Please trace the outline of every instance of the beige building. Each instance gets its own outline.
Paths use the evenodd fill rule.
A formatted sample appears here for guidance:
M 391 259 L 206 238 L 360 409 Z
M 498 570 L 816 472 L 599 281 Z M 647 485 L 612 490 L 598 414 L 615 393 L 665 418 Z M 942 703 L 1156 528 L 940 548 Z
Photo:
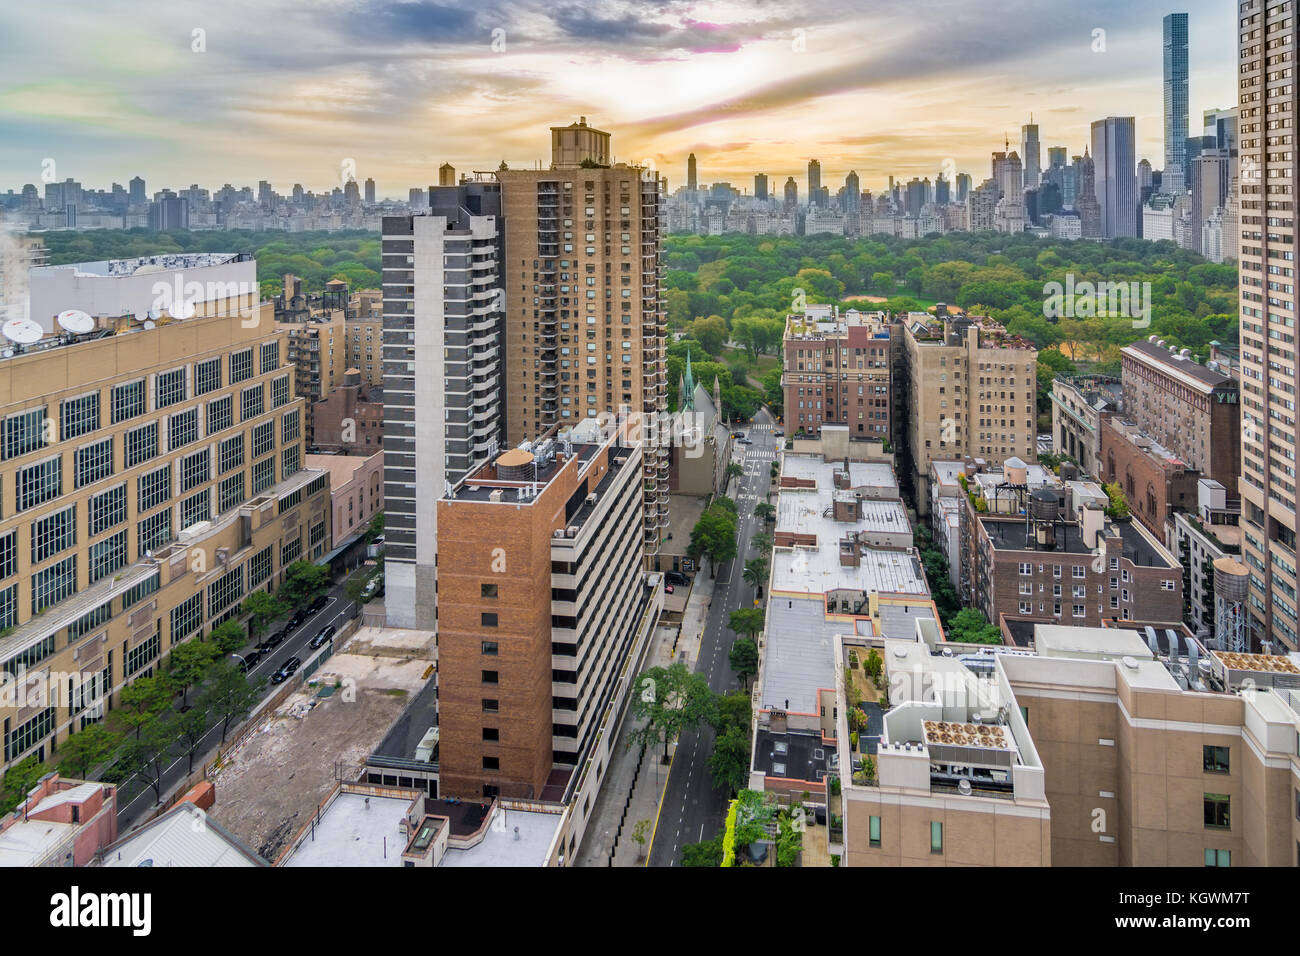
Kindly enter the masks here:
M 1297 756 L 1300 671 L 1295 658 L 1213 653 L 1182 638 L 1123 630 L 1038 625 L 1032 652 L 990 653 L 969 664 L 943 653 L 918 627 L 919 641 L 884 641 L 880 648 L 890 695 L 871 775 L 861 772 L 860 754 L 849 746 L 844 674 L 852 672 L 850 650 L 860 659 L 870 651 L 859 637 L 837 637 L 837 737 L 843 780 L 827 788 L 830 811 L 843 816 L 842 834 L 832 828 L 830 852 L 841 854 L 844 865 L 1294 866 L 1300 863 L 1300 760 Z
M 1026 340 L 1009 334 L 1002 325 L 985 318 L 914 313 L 908 316 L 903 339 L 908 397 L 907 447 L 919 506 L 928 507 L 929 466 L 933 460 L 951 460 L 967 456 L 994 465 L 1014 456 L 1032 464 L 1037 458 L 1036 424 L 1037 352 Z
M 120 315 L 95 315 L 96 330 L 69 343 L 53 335 L 0 360 L 0 667 L 0 713 L 5 744 L 0 769 L 29 755 L 50 758 L 57 740 L 101 717 L 132 678 L 152 672 L 171 647 L 238 613 L 241 600 L 251 590 L 278 583 L 285 565 L 324 554 L 330 543 L 328 474 L 303 468 L 303 401 L 296 396 L 283 336 L 274 331 L 270 304 L 219 298 L 195 303 L 195 314 L 186 320 L 163 315 L 152 329 L 134 321 L 135 305 Z M 111 275 L 136 276 L 143 259 L 114 262 Z M 171 267 L 178 272 L 187 264 L 183 255 Z
M 306 456 L 307 468 L 328 472 L 329 476 L 332 528 L 331 550 L 339 548 L 355 536 L 366 531 L 375 515 L 383 511 L 383 451 L 378 451 L 370 455 L 310 454 Z
M 622 164 L 610 165 L 610 134 L 588 126 L 584 116 L 575 125 L 552 128 L 552 159 L 548 169 L 499 169 L 506 229 L 501 281 L 506 292 L 505 405 L 506 442 L 515 446 L 557 425 L 569 425 L 625 406 L 648 417 L 665 411 L 667 388 L 664 366 L 666 321 L 660 237 L 666 225 L 661 183 L 650 169 Z M 649 555 L 656 552 L 667 522 L 669 446 L 648 446 L 644 467 L 645 541 Z
M 1268 639 L 1275 647 L 1300 648 L 1297 636 L 1297 498 L 1295 472 L 1297 450 L 1295 402 L 1297 385 L 1294 318 L 1297 300 L 1291 268 L 1297 249 L 1294 221 L 1294 161 L 1290 144 L 1297 113 L 1297 87 L 1288 77 L 1296 70 L 1297 25 L 1292 5 L 1274 0 L 1247 0 L 1238 4 L 1240 203 L 1241 240 L 1239 250 L 1240 323 L 1241 476 L 1243 560 L 1252 569 L 1248 602 L 1253 647 Z

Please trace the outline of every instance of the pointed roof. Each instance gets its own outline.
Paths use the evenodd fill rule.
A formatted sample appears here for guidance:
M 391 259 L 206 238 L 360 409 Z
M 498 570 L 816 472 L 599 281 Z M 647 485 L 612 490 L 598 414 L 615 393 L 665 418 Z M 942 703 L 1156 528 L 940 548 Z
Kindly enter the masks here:
M 695 410 L 694 400 L 695 384 L 692 367 L 690 348 L 688 346 L 683 384 L 680 390 L 680 410 Z

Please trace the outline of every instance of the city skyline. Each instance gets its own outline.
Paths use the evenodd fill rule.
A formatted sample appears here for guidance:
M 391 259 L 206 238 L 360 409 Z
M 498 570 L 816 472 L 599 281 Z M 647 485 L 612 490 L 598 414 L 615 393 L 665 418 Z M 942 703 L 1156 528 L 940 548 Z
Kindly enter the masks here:
M 809 158 L 821 159 L 827 184 L 856 169 L 864 188 L 875 190 L 890 176 L 932 175 L 948 159 L 980 178 L 992 150 L 1034 116 L 1043 143 L 1081 152 L 1092 121 L 1111 114 L 1136 117 L 1138 155 L 1160 162 L 1163 151 L 1162 10 L 1134 10 L 1115 2 L 1083 11 L 1048 12 L 1028 2 L 1015 4 L 994 36 L 975 6 L 944 11 L 945 55 L 929 53 L 938 24 L 900 3 L 879 4 L 868 14 L 834 3 L 812 20 L 792 5 L 689 3 L 640 8 L 612 3 L 474 9 L 374 2 L 356 10 L 288 2 L 258 8 L 259 19 L 282 24 L 312 55 L 296 55 L 242 29 L 249 13 L 237 4 L 216 12 L 180 5 L 142 25 L 92 29 L 93 18 L 68 18 L 59 48 L 27 62 L 45 28 L 28 16 L 8 12 L 0 116 L 10 133 L 0 148 L 0 181 L 7 189 L 37 184 L 53 159 L 55 179 L 107 185 L 140 174 L 155 187 L 269 181 L 282 193 L 298 182 L 318 192 L 342 184 L 345 169 L 376 180 L 381 198 L 434 182 L 443 161 L 461 170 L 529 167 L 544 156 L 527 128 L 509 119 L 521 107 L 557 123 L 579 114 L 616 133 L 614 159 L 655 165 L 674 189 L 686 181 L 686 156 L 695 152 L 702 182 L 731 181 L 748 187 L 754 173 L 801 179 Z M 1191 113 L 1229 105 L 1235 100 L 1232 34 L 1211 28 L 1223 14 L 1207 1 L 1178 5 L 1190 14 Z

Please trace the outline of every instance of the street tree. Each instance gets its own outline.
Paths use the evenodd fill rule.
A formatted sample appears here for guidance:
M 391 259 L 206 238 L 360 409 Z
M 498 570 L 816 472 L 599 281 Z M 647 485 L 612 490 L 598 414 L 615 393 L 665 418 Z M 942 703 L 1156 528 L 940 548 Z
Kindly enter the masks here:
M 253 683 L 235 666 L 226 660 L 212 667 L 202 688 L 198 701 L 198 707 L 206 711 L 216 720 L 221 722 L 223 744 L 231 724 L 245 718 L 260 699 L 263 682 Z
M 749 776 L 750 758 L 750 737 L 747 729 L 732 726 L 727 732 L 715 739 L 714 748 L 708 762 L 715 789 L 724 789 L 731 795 L 743 788 L 746 784 Z
M 140 727 L 140 735 L 126 743 L 114 769 L 122 780 L 137 774 L 141 776 L 153 791 L 156 803 L 161 801 L 162 779 L 164 771 L 170 760 L 170 751 L 177 739 L 176 729 L 171 719 L 164 717 L 153 717 Z
M 193 773 L 195 755 L 209 731 L 209 715 L 202 706 L 195 706 L 176 717 L 174 723 L 176 735 L 183 752 L 188 757 L 188 772 Z
M 284 581 L 279 590 L 279 598 L 288 603 L 290 607 L 296 607 L 309 602 L 329 588 L 329 569 L 302 559 L 295 561 L 286 569 Z
M 192 640 L 174 647 L 168 657 L 167 675 L 171 684 L 182 694 L 182 707 L 188 706 L 188 689 L 201 681 L 201 680 L 220 653 L 217 647 L 209 642 L 197 640 Z
M 729 660 L 731 667 L 744 687 L 748 690 L 750 678 L 754 676 L 758 670 L 759 658 L 757 644 L 753 639 L 747 637 L 734 640 L 729 653 Z
M 744 565 L 743 578 L 745 582 L 756 588 L 757 594 L 761 596 L 761 587 L 767 579 L 768 571 L 768 562 L 765 555 L 748 560 Z
M 763 630 L 765 614 L 762 608 L 743 608 L 731 612 L 728 625 L 731 630 L 740 635 L 752 638 Z
M 122 689 L 119 695 L 119 719 L 130 727 L 135 729 L 135 737 L 139 739 L 142 726 L 166 710 L 175 694 L 175 689 L 165 674 L 158 674 L 137 679 Z
M 249 628 L 253 638 L 260 638 L 274 620 L 288 613 L 292 608 L 278 596 L 262 590 L 256 590 L 245 599 L 242 606 L 243 613 L 250 615 Z
M 60 745 L 59 752 L 60 758 L 59 771 L 62 775 L 78 779 L 85 779 L 92 769 L 105 761 L 122 742 L 122 736 L 109 730 L 101 723 L 93 723 L 72 734 Z
M 634 690 L 632 713 L 635 720 L 644 721 L 644 725 L 629 732 L 629 742 L 647 748 L 662 742 L 664 748 L 663 757 L 667 760 L 669 742 L 677 738 L 683 730 L 696 728 L 702 722 L 711 721 L 716 710 L 716 701 L 705 677 L 688 670 L 685 664 L 679 661 L 667 667 L 654 667 L 644 672 L 638 677 Z
M 236 620 L 230 619 L 217 626 L 209 635 L 209 640 L 221 654 L 229 654 L 248 643 L 248 637 L 243 628 Z

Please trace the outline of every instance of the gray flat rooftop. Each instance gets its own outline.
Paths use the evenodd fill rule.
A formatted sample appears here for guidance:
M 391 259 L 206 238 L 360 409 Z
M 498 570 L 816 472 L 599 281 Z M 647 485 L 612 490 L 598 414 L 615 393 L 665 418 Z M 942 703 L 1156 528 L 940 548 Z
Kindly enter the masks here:
M 819 545 L 835 545 L 838 540 L 850 531 L 883 532 L 910 534 L 911 530 L 906 511 L 901 502 L 893 499 L 861 499 L 862 517 L 855 521 L 838 521 L 826 514 L 836 496 L 853 496 L 852 492 L 842 491 L 833 493 L 820 487 L 815 489 L 783 489 L 777 501 L 776 531 L 815 535 Z
M 843 621 L 826 619 L 824 598 L 819 595 L 811 598 L 793 598 L 773 595 L 769 602 L 760 707 L 806 714 L 818 712 L 818 689 L 835 687 L 834 635 L 854 632 L 854 625 Z
M 837 460 L 826 461 L 816 456 L 790 454 L 783 457 L 781 476 L 817 480 L 818 489 L 833 490 L 833 475 L 835 470 L 842 467 L 842 462 Z M 868 488 L 884 488 L 897 490 L 899 484 L 889 463 L 849 461 L 850 484 L 853 489 Z
M 371 796 L 342 792 L 326 809 L 314 830 L 305 835 L 301 843 L 282 865 L 288 867 L 365 867 L 402 866 L 402 854 L 407 840 L 399 826 L 412 802 L 410 798 Z
M 562 819 L 562 814 L 514 809 L 499 808 L 482 841 L 468 850 L 449 848 L 442 860 L 442 867 L 540 867 L 546 864 L 547 854 Z
M 841 565 L 837 542 L 817 548 L 776 549 L 773 556 L 772 591 L 821 595 L 834 590 L 845 590 L 926 595 L 929 591 L 922 571 L 914 555 L 909 551 L 863 550 L 858 567 Z

